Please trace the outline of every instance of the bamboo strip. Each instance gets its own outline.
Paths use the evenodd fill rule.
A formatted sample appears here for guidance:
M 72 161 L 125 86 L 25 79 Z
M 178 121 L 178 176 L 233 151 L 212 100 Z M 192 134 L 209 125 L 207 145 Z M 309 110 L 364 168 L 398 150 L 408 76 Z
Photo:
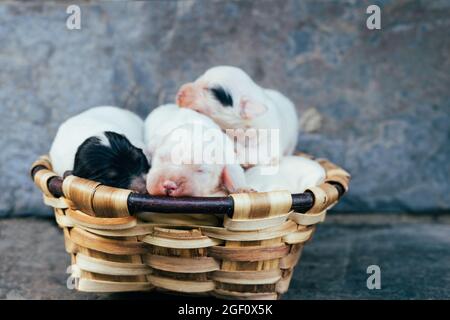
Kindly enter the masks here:
M 274 270 L 262 271 L 216 271 L 212 273 L 211 278 L 216 281 L 234 284 L 246 284 L 250 285 L 265 284 L 271 284 L 275 283 L 281 279 L 281 271 L 278 269 L 272 269 Z
M 275 289 L 277 293 L 282 294 L 288 291 L 291 279 L 292 279 L 293 271 L 292 269 L 287 269 L 289 270 L 284 270 L 288 272 L 286 273 L 284 273 L 282 278 L 277 282 Z
M 191 258 L 174 257 L 157 255 L 147 254 L 145 260 L 146 263 L 153 268 L 162 270 L 167 271 L 181 273 L 201 273 L 215 271 L 220 269 L 220 263 L 214 259 L 209 257 Z
M 64 209 L 68 208 L 68 207 L 73 204 L 70 204 L 70 201 L 63 197 L 57 198 L 43 194 L 43 198 L 44 204 L 45 204 L 54 208 Z
M 262 247 L 257 245 L 250 247 L 238 247 L 236 248 L 232 247 L 216 246 L 208 248 L 208 253 L 212 256 L 222 260 L 233 261 L 251 261 L 249 262 L 258 261 L 276 259 L 284 257 L 289 251 L 289 247 L 284 244 L 279 244 L 275 246 Z
M 259 293 L 249 293 L 237 292 L 229 291 L 221 289 L 215 289 L 213 293 L 212 293 L 215 297 L 225 299 L 231 299 L 252 300 L 275 300 L 279 299 L 277 293 L 270 293 L 272 292 L 266 293 L 267 292 Z
M 207 214 L 168 214 L 148 212 L 142 212 L 135 215 L 141 220 L 155 224 L 165 225 L 186 226 L 220 226 L 220 220 L 215 215 Z
M 215 289 L 215 285 L 213 281 L 189 281 L 179 280 L 151 275 L 148 277 L 151 283 L 157 287 L 166 289 L 171 291 L 191 293 L 207 292 L 211 291 Z
M 289 215 L 289 213 L 284 213 L 286 214 L 275 216 L 270 216 L 266 218 L 263 218 L 247 220 L 241 219 L 242 220 L 228 218 L 226 215 L 224 218 L 224 227 L 232 231 L 244 231 L 259 230 L 280 225 L 285 222 Z
M 48 180 L 53 177 L 57 176 L 55 173 L 49 170 L 45 169 L 44 169 L 37 172 L 34 177 L 34 181 L 36 185 L 42 191 L 45 196 L 49 197 L 53 197 L 53 196 L 48 188 Z
M 74 207 L 74 209 L 78 209 L 82 211 L 87 214 L 95 216 L 95 213 L 92 204 L 92 199 L 94 195 L 96 189 L 100 184 L 100 183 L 81 178 L 72 175 L 65 178 L 63 182 L 62 188 L 65 197 L 72 201 L 78 207 Z
M 326 216 L 326 211 L 321 211 L 323 212 L 312 214 L 314 213 L 300 214 L 302 213 L 293 212 L 290 214 L 289 219 L 296 222 L 297 224 L 305 226 L 313 225 L 324 221 Z
M 105 293 L 120 292 L 145 291 L 153 290 L 154 286 L 148 282 L 126 282 L 108 281 L 102 280 L 88 279 L 81 277 L 78 283 L 77 290 L 84 292 L 95 292 L 99 293 L 103 292 Z
M 299 260 L 301 256 L 303 248 L 303 244 L 299 243 L 300 244 L 295 244 L 291 246 L 291 251 L 289 254 L 285 256 L 280 259 L 280 269 L 289 269 L 295 267 Z
M 313 207 L 306 213 L 319 213 L 325 210 L 326 210 L 328 203 L 328 197 L 326 193 L 322 188 L 317 186 L 318 187 L 311 187 L 306 190 L 309 191 L 313 193 L 314 195 L 314 203 Z
M 254 241 L 271 239 L 285 236 L 286 235 L 297 230 L 297 223 L 288 220 L 281 225 L 260 230 L 245 231 L 231 231 L 224 228 L 213 228 L 209 227 L 201 228 L 203 234 L 213 238 L 224 240 L 233 241 Z
M 70 232 L 70 238 L 72 242 L 79 246 L 87 248 L 106 253 L 118 255 L 128 255 L 143 254 L 149 251 L 147 247 L 144 243 L 131 240 L 121 239 L 122 240 L 110 239 L 104 238 L 90 233 L 75 226 Z
M 314 227 L 305 227 L 304 229 L 302 228 L 295 232 L 288 234 L 283 237 L 283 241 L 288 244 L 292 244 L 303 243 L 309 240 L 311 237 L 314 231 Z
M 191 240 L 185 239 L 186 240 L 178 239 L 172 239 L 160 237 L 156 237 L 152 235 L 147 235 L 141 240 L 144 242 L 152 245 L 171 248 L 187 249 L 204 248 L 221 244 L 222 240 L 205 237 L 201 239 L 195 239 Z
M 128 216 L 113 218 L 101 218 L 88 215 L 79 210 L 67 209 L 65 212 L 67 217 L 71 219 L 73 224 L 76 225 L 94 229 L 119 230 L 125 229 L 129 229 L 135 227 L 137 223 L 136 218 L 132 216 Z
M 146 275 L 151 273 L 151 268 L 144 264 L 137 263 L 117 262 L 109 261 L 92 257 L 81 253 L 76 254 L 76 262 L 80 269 L 91 272 L 109 275 L 118 275 L 129 276 Z

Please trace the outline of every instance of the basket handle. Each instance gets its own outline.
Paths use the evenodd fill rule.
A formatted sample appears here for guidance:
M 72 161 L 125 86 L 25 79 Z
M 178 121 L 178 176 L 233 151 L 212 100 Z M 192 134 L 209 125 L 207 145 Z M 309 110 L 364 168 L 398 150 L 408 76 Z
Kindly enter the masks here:
M 112 212 L 116 217 L 146 211 L 177 214 L 181 213 L 188 214 L 200 213 L 205 214 L 225 214 L 231 217 L 235 211 L 236 196 L 216 197 L 179 197 L 153 196 L 146 194 L 135 193 L 129 190 L 105 186 L 93 181 L 73 176 L 69 176 L 63 179 L 53 173 L 50 162 L 47 157 L 42 157 L 33 164 L 31 171 L 31 176 L 37 186 L 46 194 L 58 198 L 64 196 L 74 203 L 80 209 L 86 213 L 98 216 L 110 216 Z M 311 188 L 305 192 L 291 195 L 290 204 L 290 210 L 301 213 L 310 212 L 320 212 L 334 204 L 348 189 L 350 175 L 344 170 L 324 159 L 317 160 L 325 169 L 327 173 L 326 181 L 320 186 Z M 262 193 L 256 193 L 252 198 L 259 199 Z

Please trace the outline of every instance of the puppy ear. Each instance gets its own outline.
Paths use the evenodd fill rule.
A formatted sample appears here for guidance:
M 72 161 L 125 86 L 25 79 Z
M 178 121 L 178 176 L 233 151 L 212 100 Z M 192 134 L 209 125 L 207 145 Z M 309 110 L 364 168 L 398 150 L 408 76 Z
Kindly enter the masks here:
M 235 193 L 242 189 L 246 189 L 246 180 L 243 168 L 238 164 L 231 164 L 224 166 L 222 173 L 221 180 L 222 178 L 222 183 L 226 190 L 230 193 Z
M 256 101 L 244 96 L 244 97 L 241 98 L 239 108 L 240 106 L 240 116 L 244 119 L 249 119 L 249 120 L 257 117 L 263 114 L 267 111 L 267 106 L 257 101 Z

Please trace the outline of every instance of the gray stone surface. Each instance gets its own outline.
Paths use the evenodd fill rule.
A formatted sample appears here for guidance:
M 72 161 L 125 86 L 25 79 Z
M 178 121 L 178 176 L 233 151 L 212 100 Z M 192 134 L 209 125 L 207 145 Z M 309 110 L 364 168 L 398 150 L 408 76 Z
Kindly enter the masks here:
M 312 1 L 184 1 L 81 2 L 82 30 L 68 31 L 65 26 L 67 2 L 1 2 L 0 7 L 0 125 L 0 215 L 39 214 L 47 215 L 51 212 L 43 206 L 40 195 L 28 178 L 28 167 L 37 156 L 47 152 L 58 125 L 65 119 L 91 106 L 109 104 L 123 106 L 144 116 L 159 103 L 172 101 L 178 85 L 193 79 L 207 68 L 219 64 L 230 64 L 242 67 L 263 86 L 278 88 L 295 102 L 304 127 L 299 136 L 298 149 L 328 158 L 349 170 L 353 175 L 350 192 L 335 209 L 339 211 L 441 211 L 450 209 L 449 157 L 450 119 L 450 40 L 448 33 L 450 22 L 450 1 L 375 1 L 382 6 L 382 31 L 370 31 L 365 28 L 365 8 L 374 1 Z
M 289 290 L 283 299 L 450 299 L 450 216 L 427 220 L 416 217 L 402 216 L 391 216 L 389 220 L 381 216 L 329 215 L 326 222 L 319 227 L 310 243 L 305 246 L 299 265 L 296 269 Z M 62 233 L 51 220 L 30 218 L 0 220 L 0 299 L 173 299 L 177 297 L 156 293 L 96 294 L 75 292 L 66 288 L 67 275 L 65 271 L 70 260 L 64 250 Z M 381 267 L 381 290 L 368 290 L 366 286 L 367 267 L 374 264 Z

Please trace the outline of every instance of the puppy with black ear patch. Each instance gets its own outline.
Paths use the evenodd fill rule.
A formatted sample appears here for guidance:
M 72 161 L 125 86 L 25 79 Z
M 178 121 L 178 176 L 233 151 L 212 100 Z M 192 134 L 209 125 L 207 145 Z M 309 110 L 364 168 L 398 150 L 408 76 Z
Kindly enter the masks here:
M 279 129 L 279 146 L 278 150 L 271 151 L 270 158 L 263 160 L 274 164 L 284 155 L 291 155 L 296 148 L 298 129 L 298 119 L 294 104 L 286 97 L 278 91 L 263 88 L 258 85 L 241 69 L 229 66 L 218 66 L 210 69 L 193 82 L 185 84 L 180 88 L 177 94 L 176 101 L 179 106 L 192 109 L 209 116 L 223 129 Z M 273 150 L 267 145 L 261 145 L 265 142 L 253 140 L 246 144 L 244 139 L 239 139 L 239 133 L 232 131 L 233 136 L 238 138 L 237 149 L 238 154 L 262 148 L 266 150 Z M 269 164 L 259 162 L 255 164 Z
M 62 176 L 69 171 L 76 176 L 96 181 L 108 186 L 130 189 L 142 193 L 146 193 L 146 175 L 150 168 L 149 161 L 143 151 L 144 147 L 144 125 L 143 120 L 130 111 L 111 106 L 99 106 L 87 110 L 65 121 L 59 128 L 50 150 L 50 156 L 55 173 Z

